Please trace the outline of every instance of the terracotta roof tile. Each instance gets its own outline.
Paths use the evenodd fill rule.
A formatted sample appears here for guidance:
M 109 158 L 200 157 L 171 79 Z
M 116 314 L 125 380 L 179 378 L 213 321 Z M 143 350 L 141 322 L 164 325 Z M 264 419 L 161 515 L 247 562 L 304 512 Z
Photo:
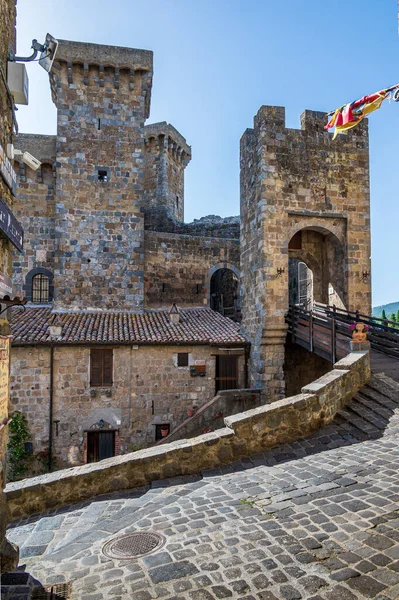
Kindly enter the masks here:
M 153 343 L 165 344 L 184 343 L 204 343 L 229 344 L 244 343 L 248 341 L 240 332 L 238 324 L 214 311 L 206 308 L 179 309 L 180 322 L 172 323 L 169 318 L 169 311 L 147 311 L 143 313 L 109 312 L 94 313 L 84 312 L 54 313 L 50 308 L 37 307 L 39 308 L 12 309 L 11 329 L 14 344 L 35 343 L 47 343 L 51 341 L 48 328 L 53 323 L 54 315 L 57 314 L 57 325 L 63 324 L 62 338 L 57 338 L 56 343 Z

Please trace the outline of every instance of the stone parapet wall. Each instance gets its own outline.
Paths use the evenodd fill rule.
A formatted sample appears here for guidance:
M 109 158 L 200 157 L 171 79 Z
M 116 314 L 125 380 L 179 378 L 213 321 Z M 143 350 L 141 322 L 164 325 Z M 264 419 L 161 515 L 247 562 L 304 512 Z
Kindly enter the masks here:
M 242 389 L 234 389 L 230 390 L 222 390 L 211 400 L 203 406 L 198 409 L 194 416 L 189 418 L 169 434 L 162 443 L 167 443 L 187 437 L 190 438 L 203 433 L 205 429 L 210 429 L 214 431 L 224 426 L 224 418 L 228 416 L 243 412 L 251 408 L 254 408 L 260 405 L 262 398 L 260 390 Z
M 83 501 L 94 496 L 119 490 L 145 486 L 155 480 L 197 473 L 205 469 L 213 468 L 280 444 L 293 441 L 310 433 L 331 421 L 338 410 L 345 406 L 370 377 L 370 359 L 369 352 L 353 352 L 334 365 L 334 369 L 303 389 L 301 394 L 233 416 L 225 418 L 225 428 L 187 440 L 183 440 L 90 464 L 61 471 L 10 484 L 6 488 L 9 510 L 12 520 L 60 506 Z
M 204 237 L 227 238 L 239 240 L 240 236 L 240 216 L 222 217 L 215 215 L 209 215 L 193 221 L 189 223 L 185 223 L 175 218 L 165 206 L 151 207 L 145 206 L 141 208 L 144 215 L 144 224 L 145 230 L 169 233 L 174 233 L 199 237 Z

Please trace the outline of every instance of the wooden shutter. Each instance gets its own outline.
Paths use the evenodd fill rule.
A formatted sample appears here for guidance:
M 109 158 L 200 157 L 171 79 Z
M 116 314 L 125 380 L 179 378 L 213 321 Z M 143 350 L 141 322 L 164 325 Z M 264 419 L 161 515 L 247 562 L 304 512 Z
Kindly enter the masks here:
M 102 356 L 102 350 L 92 349 L 90 353 L 90 386 L 101 386 L 103 377 Z
M 102 385 L 112 385 L 113 381 L 113 350 L 103 350 L 103 378 Z
M 238 365 L 237 358 L 239 357 L 232 355 L 220 355 L 216 357 L 216 393 L 220 390 L 237 389 L 238 385 L 238 371 L 237 367 Z

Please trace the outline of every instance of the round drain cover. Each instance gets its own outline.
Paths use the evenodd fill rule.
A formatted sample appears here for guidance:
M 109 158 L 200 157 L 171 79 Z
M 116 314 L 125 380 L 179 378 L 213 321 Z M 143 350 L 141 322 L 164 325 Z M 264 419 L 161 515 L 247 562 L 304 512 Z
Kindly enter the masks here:
M 138 558 L 154 552 L 162 547 L 166 540 L 162 535 L 152 532 L 136 532 L 121 536 L 107 542 L 103 548 L 103 553 L 110 558 L 119 559 L 129 559 Z

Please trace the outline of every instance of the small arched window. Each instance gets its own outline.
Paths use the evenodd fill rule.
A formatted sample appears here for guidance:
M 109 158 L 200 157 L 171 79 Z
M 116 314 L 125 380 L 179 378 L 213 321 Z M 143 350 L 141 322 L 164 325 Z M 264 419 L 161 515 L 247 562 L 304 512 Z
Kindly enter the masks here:
M 39 273 L 32 278 L 32 302 L 41 303 L 45 303 L 49 302 L 50 298 L 49 291 L 49 278 L 46 274 Z
M 54 185 L 53 166 L 49 163 L 42 163 L 41 168 L 41 179 L 43 184 L 48 185 Z
M 25 288 L 26 297 L 28 301 L 35 303 L 42 304 L 51 302 L 53 299 L 53 290 L 54 286 L 53 281 L 53 276 L 52 272 L 44 268 L 35 268 L 27 274 Z

